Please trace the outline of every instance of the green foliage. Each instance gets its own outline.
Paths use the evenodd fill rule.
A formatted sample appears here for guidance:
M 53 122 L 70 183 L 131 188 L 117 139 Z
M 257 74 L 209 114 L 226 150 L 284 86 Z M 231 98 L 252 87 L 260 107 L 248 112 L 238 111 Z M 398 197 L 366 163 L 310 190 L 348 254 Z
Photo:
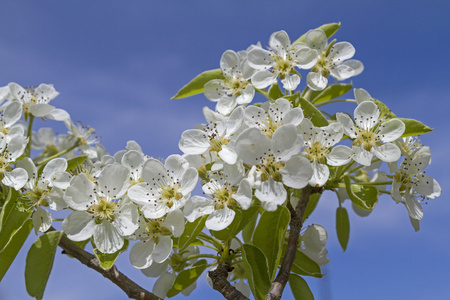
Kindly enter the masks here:
M 433 129 L 424 124 L 419 121 L 412 119 L 403 118 L 399 118 L 405 125 L 405 131 L 402 136 L 402 137 L 406 137 L 415 135 L 419 135 L 427 133 L 432 131 Z
M 178 91 L 176 95 L 171 98 L 171 100 L 184 98 L 187 97 L 202 93 L 204 90 L 204 85 L 209 81 L 215 79 L 223 79 L 222 69 L 214 69 L 203 72 L 197 76 L 182 88 Z
M 340 28 L 341 24 L 340 22 L 338 23 L 333 23 L 325 24 L 315 29 L 322 29 L 325 33 L 327 37 L 328 38 L 329 38 Z M 306 33 L 304 34 L 294 42 L 305 42 Z
M 12 263 L 28 237 L 33 227 L 32 221 L 31 219 L 27 219 L 11 236 L 8 243 L 0 250 L 0 281 L 6 273 Z
M 310 276 L 318 278 L 322 278 L 323 276 L 320 267 L 317 263 L 302 252 L 298 250 L 297 250 L 295 259 L 291 271 L 298 274 L 306 276 Z
M 303 221 L 305 221 L 312 213 L 315 209 L 317 205 L 322 194 L 320 193 L 315 193 L 310 196 L 310 197 L 306 208 L 303 217 Z
M 242 236 L 245 243 L 251 243 L 253 235 L 257 221 L 257 214 L 258 210 L 257 210 L 254 216 L 250 219 L 244 219 L 246 224 L 245 225 L 242 230 Z M 256 207 L 257 209 L 259 208 L 257 207 Z
M 269 271 L 266 258 L 263 252 L 257 247 L 253 245 L 247 244 L 243 244 L 241 248 L 242 256 L 244 262 L 244 266 L 249 284 L 251 290 L 255 299 L 264 299 L 270 288 L 271 282 L 269 276 Z
M 352 89 L 352 85 L 350 84 L 333 84 L 335 85 L 330 85 L 325 88 L 324 90 L 320 91 L 312 91 L 310 99 L 311 103 L 317 104 L 320 103 L 328 101 L 339 97 L 345 94 Z
M 364 186 L 356 184 L 351 184 L 349 176 L 345 176 L 344 179 L 345 184 L 347 193 L 352 202 L 359 207 L 366 210 L 373 210 L 378 200 L 378 191 L 376 187 L 370 186 Z
M 388 119 L 392 118 L 396 118 L 396 116 L 385 104 L 378 100 L 374 99 L 372 99 L 377 106 L 380 111 L 380 118 L 385 117 L 389 118 Z
M 346 250 L 348 244 L 350 231 L 350 227 L 348 214 L 347 210 L 343 207 L 338 207 L 336 213 L 336 224 L 337 236 L 340 244 L 344 251 Z
M 284 97 L 284 95 L 280 88 L 279 87 L 277 83 L 273 83 L 270 87 L 268 93 L 269 98 L 272 100 L 277 100 L 279 98 Z
M 327 126 L 329 124 L 328 121 L 322 113 L 312 104 L 308 101 L 301 97 L 299 99 L 299 103 L 304 113 L 305 117 L 306 118 L 310 119 L 314 126 L 319 127 Z
M 182 271 L 176 277 L 172 287 L 167 293 L 167 297 L 172 297 L 178 294 L 185 289 L 194 283 L 201 275 L 208 265 L 206 260 L 201 260 L 192 265 L 192 267 Z
M 75 169 L 79 166 L 83 164 L 83 163 L 87 158 L 87 156 L 78 156 L 67 160 L 68 166 L 66 170 L 68 172 Z
M 124 240 L 124 244 L 122 248 L 116 252 L 111 254 L 105 253 L 100 252 L 96 247 L 94 243 L 92 243 L 93 249 L 94 254 L 100 263 L 101 268 L 105 270 L 109 270 L 114 264 L 116 260 L 119 256 L 122 253 L 127 250 L 129 244 L 129 240 Z
M 193 222 L 186 222 L 185 229 L 183 233 L 178 239 L 178 247 L 180 251 L 184 250 L 186 248 L 193 242 L 194 242 L 199 233 L 202 231 L 205 226 L 205 223 L 208 216 L 206 215 L 199 218 L 198 218 Z
M 38 299 L 42 299 L 49 276 L 53 265 L 56 249 L 63 233 L 62 231 L 51 231 L 53 232 L 48 232 L 40 236 L 33 244 L 28 252 L 26 259 L 25 274 L 25 282 L 27 291 L 29 295 Z
M 272 212 L 268 211 L 263 212 L 253 235 L 253 245 L 258 247 L 264 254 L 267 259 L 269 274 L 271 281 L 274 278 L 279 264 L 279 260 L 281 256 L 282 245 L 285 233 L 290 220 L 290 214 L 287 208 L 283 206 L 279 206 L 277 210 Z
M 307 283 L 303 278 L 299 276 L 294 274 L 290 274 L 289 279 L 289 285 L 293 294 L 295 300 L 314 300 L 314 297 Z

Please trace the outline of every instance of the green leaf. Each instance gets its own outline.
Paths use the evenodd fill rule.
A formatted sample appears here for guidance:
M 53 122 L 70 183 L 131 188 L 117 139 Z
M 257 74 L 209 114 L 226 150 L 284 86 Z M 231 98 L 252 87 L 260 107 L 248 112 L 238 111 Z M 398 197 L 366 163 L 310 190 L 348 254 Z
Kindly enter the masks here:
M 432 131 L 433 129 L 424 124 L 419 121 L 412 119 L 403 118 L 399 118 L 405 125 L 405 131 L 402 136 L 402 137 L 406 137 L 415 135 L 419 135 L 427 133 Z
M 187 97 L 202 93 L 204 90 L 204 85 L 209 81 L 215 79 L 224 79 L 221 68 L 206 71 L 198 75 L 181 89 L 177 93 L 176 95 L 171 98 L 171 100 L 184 98 Z
M 10 238 L 9 242 L 4 246 L 0 252 L 0 282 L 7 271 L 25 242 L 31 231 L 33 227 L 32 220 L 28 219 L 25 223 L 23 223 L 21 227 L 16 231 L 14 233 Z
M 79 156 L 71 159 L 67 160 L 68 166 L 66 170 L 68 172 L 75 169 L 79 166 L 83 164 L 83 163 L 87 158 L 87 156 Z
M 105 270 L 109 270 L 114 264 L 119 255 L 128 249 L 129 241 L 125 239 L 123 247 L 121 249 L 114 253 L 109 254 L 107 253 L 103 253 L 97 249 L 94 243 L 92 243 L 93 249 L 94 254 L 100 263 L 101 268 Z
M 40 236 L 33 244 L 28 252 L 26 259 L 25 274 L 25 282 L 27 291 L 29 295 L 38 299 L 42 299 L 45 289 L 52 267 L 57 246 L 63 233 L 62 231 L 51 231 L 53 232 L 48 232 Z
M 273 83 L 269 89 L 268 94 L 270 99 L 274 100 L 278 100 L 277 99 L 285 96 L 281 90 L 280 89 L 277 83 Z
M 310 99 L 311 102 L 315 104 L 321 103 L 333 99 L 337 98 L 345 94 L 352 89 L 352 84 L 333 84 L 335 85 L 330 85 L 323 89 L 325 90 L 312 92 Z
M 199 218 L 198 218 L 193 222 L 186 222 L 185 229 L 183 233 L 178 239 L 178 247 L 180 251 L 184 250 L 186 248 L 195 240 L 198 235 L 203 229 L 205 226 L 205 222 L 208 216 L 206 215 Z
M 9 188 L 8 195 L 0 214 L 0 251 L 4 248 L 9 241 L 11 237 L 23 224 L 30 216 L 31 212 L 25 211 L 21 211 L 18 209 L 18 205 L 17 201 L 19 196 L 18 192 L 11 188 Z
M 290 287 L 295 300 L 314 300 L 314 297 L 307 283 L 303 278 L 299 276 L 294 274 L 290 274 L 289 277 L 289 285 Z
M 208 265 L 206 260 L 200 260 L 194 264 L 191 268 L 181 271 L 176 277 L 172 287 L 167 293 L 167 297 L 172 297 L 176 295 L 194 283 L 201 275 Z
M 285 233 L 290 220 L 290 214 L 287 208 L 283 206 L 279 206 L 277 210 L 272 212 L 267 210 L 263 212 L 253 235 L 253 245 L 258 247 L 264 254 L 267 259 L 270 279 L 273 280 L 275 276 L 279 263 L 278 263 L 282 253 L 281 248 Z
M 240 210 L 235 210 L 235 216 L 232 223 L 226 228 L 222 230 L 218 231 L 210 230 L 211 234 L 216 238 L 223 241 L 227 241 L 231 238 L 235 236 L 239 231 L 238 232 L 240 225 L 239 227 L 242 218 L 242 214 Z
M 325 24 L 315 29 L 322 29 L 325 33 L 327 37 L 328 38 L 329 38 L 340 28 L 341 24 L 340 22 L 338 23 L 333 23 Z M 307 33 L 304 34 L 294 42 L 305 42 L 305 38 Z
M 304 213 L 303 220 L 304 221 L 308 218 L 315 209 L 318 203 L 321 196 L 321 193 L 315 193 L 311 195 L 310 194 L 310 198 Z
M 346 250 L 348 243 L 349 239 L 350 229 L 349 219 L 347 211 L 344 207 L 338 207 L 336 213 L 336 224 L 337 236 L 340 244 L 344 251 Z
M 322 113 L 312 104 L 308 101 L 303 98 L 300 97 L 299 100 L 300 105 L 303 111 L 306 118 L 310 119 L 314 126 L 319 127 L 328 126 L 328 121 Z
M 302 275 L 315 277 L 318 278 L 322 278 L 323 276 L 320 267 L 317 263 L 302 252 L 298 250 L 297 250 L 295 259 L 291 271 L 298 274 Z
M 271 282 L 269 278 L 269 272 L 267 264 L 267 260 L 264 254 L 258 247 L 248 244 L 243 244 L 241 248 L 242 256 L 244 262 L 244 266 L 249 284 L 251 290 L 255 299 L 264 299 L 270 288 Z
M 377 106 L 380 111 L 380 118 L 383 118 L 385 115 L 388 119 L 392 118 L 396 118 L 396 116 L 385 104 L 378 100 L 374 99 L 372 99 Z
M 349 176 L 345 176 L 344 179 L 345 184 L 347 193 L 352 202 L 359 207 L 366 210 L 373 210 L 378 200 L 378 191 L 376 187 L 359 185 L 355 184 L 351 184 Z
M 256 224 L 257 215 L 259 211 L 260 207 L 259 205 L 252 205 L 254 206 L 250 206 L 247 210 L 243 210 L 241 211 L 242 215 L 241 221 L 238 228 L 236 229 L 238 234 L 241 230 L 242 230 L 247 227 L 249 223 L 253 220 L 255 220 L 255 223 L 253 224 Z
M 255 216 L 247 221 L 247 223 L 242 230 L 242 236 L 245 243 L 251 243 L 253 235 L 257 221 L 257 215 L 255 215 Z M 242 224 L 243 223 L 245 219 L 243 218 Z

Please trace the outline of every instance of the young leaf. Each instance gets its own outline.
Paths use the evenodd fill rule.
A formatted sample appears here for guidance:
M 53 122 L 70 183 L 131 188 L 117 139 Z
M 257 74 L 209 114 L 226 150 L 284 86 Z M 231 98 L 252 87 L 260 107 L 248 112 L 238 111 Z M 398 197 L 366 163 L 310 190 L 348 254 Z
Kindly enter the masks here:
M 318 278 L 322 278 L 323 276 L 320 267 L 317 263 L 302 252 L 298 250 L 297 249 L 296 255 L 293 266 L 292 267 L 292 272 L 302 275 L 315 277 Z
M 322 194 L 320 193 L 315 193 L 311 195 L 308 203 L 304 213 L 303 220 L 304 221 L 308 218 L 315 209 L 317 205 Z
M 253 218 L 248 219 L 247 224 L 243 227 L 242 232 L 242 236 L 245 243 L 251 243 L 253 235 L 257 221 L 257 215 L 256 213 L 253 217 Z
M 372 99 L 377 106 L 380 111 L 381 112 L 380 117 L 381 118 L 385 116 L 389 119 L 392 118 L 396 118 L 396 116 L 385 104 L 378 100 L 374 99 Z
M 176 295 L 191 285 L 196 282 L 199 277 L 207 267 L 207 260 L 201 260 L 196 262 L 192 267 L 182 271 L 176 277 L 172 287 L 167 293 L 167 297 L 172 297 Z
M 193 222 L 186 222 L 185 229 L 182 235 L 179 237 L 178 242 L 178 247 L 180 251 L 181 251 L 188 247 L 196 238 L 198 234 L 202 231 L 205 226 L 205 222 L 207 217 L 206 215 L 199 218 L 198 218 Z
M 338 23 L 333 23 L 325 24 L 315 29 L 322 29 L 325 33 L 327 37 L 328 38 L 329 38 L 340 28 L 341 24 L 340 22 Z M 305 42 L 306 33 L 304 34 L 294 42 Z
M 284 97 L 284 95 L 282 91 L 280 89 L 277 83 L 273 83 L 269 89 L 268 94 L 270 99 L 275 100 L 277 100 L 279 98 Z
M 95 256 L 98 260 L 100 263 L 101 268 L 105 270 L 109 270 L 114 264 L 116 260 L 119 256 L 122 253 L 127 250 L 129 244 L 129 240 L 124 240 L 124 244 L 122 248 L 116 252 L 111 254 L 103 253 L 98 250 L 92 242 L 92 244 L 94 249 L 93 250 Z
M 87 158 L 87 156 L 79 156 L 77 157 L 72 158 L 68 160 L 67 161 L 68 165 L 66 171 L 68 172 L 75 169 L 83 163 Z
M 176 95 L 171 98 L 171 100 L 184 98 L 187 97 L 202 93 L 204 90 L 204 85 L 209 81 L 213 79 L 224 79 L 221 68 L 206 71 L 198 75 L 191 81 L 178 91 Z
M 33 227 L 31 218 L 27 220 L 18 230 L 14 232 L 9 241 L 3 248 L 0 252 L 0 282 L 9 268 L 11 264 L 14 260 L 30 233 Z
M 373 210 L 378 200 L 378 191 L 375 187 L 371 186 L 364 186 L 355 184 L 351 184 L 349 176 L 345 176 L 344 179 L 345 184 L 347 193 L 352 202 L 359 207 L 366 210 Z
M 399 118 L 405 125 L 405 131 L 402 136 L 402 137 L 406 137 L 415 135 L 419 135 L 427 133 L 432 131 L 433 129 L 424 124 L 419 121 L 412 119 L 403 118 Z
M 232 223 L 226 228 L 222 230 L 218 231 L 210 230 L 211 234 L 216 238 L 223 241 L 226 241 L 235 236 L 238 232 L 240 223 L 242 218 L 242 214 L 241 211 L 237 210 L 235 212 L 235 216 Z
M 349 239 L 350 227 L 348 214 L 347 210 L 343 207 L 338 207 L 336 213 L 336 224 L 337 236 L 340 244 L 344 251 L 346 250 L 348 243 Z
M 253 295 L 257 300 L 264 299 L 270 288 L 271 282 L 269 278 L 269 273 L 267 265 L 267 260 L 264 254 L 258 247 L 248 244 L 243 244 L 241 248 L 242 256 L 244 263 L 244 267 L 246 271 L 247 278 Z
M 26 289 L 29 295 L 38 299 L 42 299 L 45 289 L 52 267 L 57 246 L 63 233 L 62 231 L 51 231 L 53 232 L 48 232 L 40 236 L 33 244 L 28 252 L 26 259 L 25 274 L 25 279 Z
M 236 229 L 238 234 L 241 230 L 242 230 L 253 220 L 255 220 L 256 222 L 257 215 L 259 211 L 260 207 L 259 205 L 252 205 L 254 206 L 250 206 L 247 210 L 243 210 L 241 211 L 242 215 L 241 221 L 238 228 Z M 254 230 L 254 225 L 253 228 Z
M 284 235 L 290 220 L 290 214 L 287 208 L 283 206 L 279 206 L 277 210 L 272 212 L 268 211 L 263 212 L 253 235 L 253 245 L 258 247 L 264 254 L 267 259 L 270 279 L 273 280 L 275 276 L 278 267 L 278 263 L 281 255 L 281 247 L 284 237 Z
M 290 287 L 295 300 L 314 300 L 314 297 L 307 283 L 303 278 L 299 276 L 294 274 L 290 274 L 289 277 L 289 285 Z
M 299 100 L 300 105 L 303 111 L 306 118 L 310 119 L 313 124 L 317 127 L 329 126 L 328 125 L 328 121 L 322 113 L 312 104 L 308 101 L 300 97 Z
M 329 100 L 337 98 L 345 94 L 352 89 L 352 85 L 350 84 L 333 84 L 335 85 L 330 85 L 325 88 L 324 90 L 311 93 L 310 102 L 316 104 L 321 103 Z

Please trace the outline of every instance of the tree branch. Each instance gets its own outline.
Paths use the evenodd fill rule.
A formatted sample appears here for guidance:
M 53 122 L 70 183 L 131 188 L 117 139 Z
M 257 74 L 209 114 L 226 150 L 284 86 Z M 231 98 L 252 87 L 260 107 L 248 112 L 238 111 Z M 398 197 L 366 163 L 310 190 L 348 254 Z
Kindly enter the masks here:
M 85 251 L 76 245 L 65 236 L 63 234 L 58 245 L 64 250 L 64 253 L 75 258 L 88 267 L 96 271 L 111 281 L 125 292 L 129 298 L 140 300 L 162 300 L 162 299 L 141 287 L 118 270 L 114 264 L 109 270 L 102 269 L 99 262 L 95 257 L 95 256 Z M 54 231 L 56 230 L 52 227 L 47 231 Z
M 315 188 L 308 185 L 302 189 L 299 201 L 295 210 L 290 209 L 291 214 L 289 238 L 285 254 L 279 271 L 276 278 L 272 283 L 269 292 L 266 296 L 266 300 L 279 300 L 288 281 L 291 269 L 296 255 L 299 237 L 303 222 L 303 216 L 311 195 L 314 193 L 322 193 L 324 188 Z
M 246 297 L 228 282 L 227 278 L 229 273 L 233 270 L 231 266 L 225 262 L 221 264 L 214 270 L 208 272 L 208 274 L 211 279 L 213 284 L 213 288 L 221 293 L 226 299 L 233 300 L 248 300 L 248 298 Z

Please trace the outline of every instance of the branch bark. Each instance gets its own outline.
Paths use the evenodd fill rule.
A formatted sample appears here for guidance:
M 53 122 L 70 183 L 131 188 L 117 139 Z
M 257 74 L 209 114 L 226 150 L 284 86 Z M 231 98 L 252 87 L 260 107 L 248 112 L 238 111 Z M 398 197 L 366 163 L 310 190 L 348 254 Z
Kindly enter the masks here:
M 85 251 L 73 243 L 68 238 L 63 235 L 58 245 L 64 250 L 64 253 L 75 258 L 88 267 L 96 271 L 108 279 L 124 291 L 129 298 L 140 300 L 162 300 L 162 299 L 138 285 L 118 270 L 114 264 L 109 270 L 102 269 L 99 262 L 95 257 L 95 256 Z M 52 226 L 48 231 L 56 231 Z
M 227 262 L 220 264 L 217 268 L 213 270 L 208 272 L 208 274 L 211 279 L 213 284 L 213 288 L 221 293 L 226 299 L 233 300 L 247 300 L 249 299 L 245 296 L 229 283 L 227 279 L 228 275 L 233 269 Z
M 302 189 L 299 201 L 295 210 L 290 209 L 291 214 L 289 238 L 285 254 L 279 271 L 276 278 L 272 283 L 269 292 L 266 296 L 266 300 L 277 300 L 281 299 L 282 294 L 286 285 L 287 284 L 292 266 L 295 259 L 298 243 L 300 233 L 303 223 L 303 218 L 305 210 L 309 201 L 310 196 L 314 193 L 321 193 L 324 188 L 315 188 L 308 185 Z

